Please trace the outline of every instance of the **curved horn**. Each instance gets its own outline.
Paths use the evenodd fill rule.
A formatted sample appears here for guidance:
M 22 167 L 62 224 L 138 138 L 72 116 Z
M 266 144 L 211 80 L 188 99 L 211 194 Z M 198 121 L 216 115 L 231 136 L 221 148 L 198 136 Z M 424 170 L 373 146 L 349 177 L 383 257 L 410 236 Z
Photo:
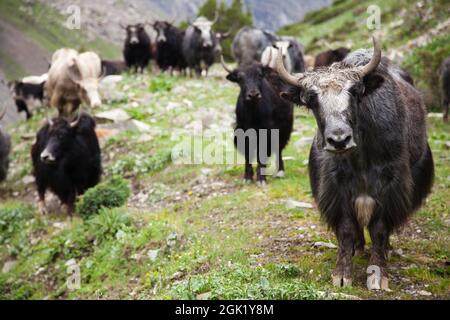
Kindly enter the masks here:
M 222 54 L 221 57 L 221 62 L 222 66 L 225 70 L 226 71 L 229 73 L 233 72 L 231 71 L 233 70 L 229 69 L 225 63 L 223 56 Z
M 5 115 L 6 115 L 7 109 L 6 105 L 5 105 L 2 112 L 1 112 L 0 116 L 0 120 L 2 120 Z
M 299 82 L 302 77 L 301 76 L 294 76 L 289 73 L 285 68 L 282 55 L 281 50 L 278 50 L 278 53 L 276 61 L 276 68 L 278 73 L 282 80 L 283 80 L 287 83 L 298 87 L 300 84 Z
M 373 41 L 373 45 L 374 47 L 373 51 L 373 55 L 371 59 L 368 64 L 360 68 L 360 76 L 363 77 L 365 76 L 376 69 L 379 64 L 381 60 L 381 48 L 380 44 L 379 39 L 374 36 L 372 37 Z
M 77 114 L 77 116 L 75 120 L 71 122 L 70 121 L 70 125 L 72 128 L 76 126 L 79 122 L 81 118 L 82 111 L 80 110 Z
M 47 106 L 46 111 L 46 117 L 47 123 L 51 126 L 53 125 L 53 121 L 49 115 L 48 110 L 49 109 Z
M 212 22 L 212 26 L 213 25 L 218 21 L 219 17 L 219 12 L 217 8 L 216 9 L 214 19 Z

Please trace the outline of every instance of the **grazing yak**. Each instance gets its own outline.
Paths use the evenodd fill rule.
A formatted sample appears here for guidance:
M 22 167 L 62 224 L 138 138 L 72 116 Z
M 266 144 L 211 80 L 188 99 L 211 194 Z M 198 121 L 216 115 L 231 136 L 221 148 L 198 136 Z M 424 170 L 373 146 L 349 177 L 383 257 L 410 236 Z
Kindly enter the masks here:
M 62 116 L 69 116 L 78 109 L 81 103 L 93 107 L 97 107 L 101 105 L 101 101 L 98 89 L 99 80 L 102 78 L 101 69 L 101 61 L 97 54 L 93 52 L 86 52 L 79 54 L 76 50 L 64 48 L 57 51 L 52 58 L 52 63 L 48 75 L 48 79 L 45 85 L 45 90 L 47 95 L 50 100 L 50 106 L 57 109 Z
M 128 70 L 127 64 L 123 61 L 119 60 L 101 60 L 101 68 L 104 75 L 105 76 L 115 75 L 119 75 Z
M 210 67 L 214 62 L 217 55 L 220 43 L 216 33 L 212 31 L 212 27 L 218 18 L 217 13 L 214 21 L 210 21 L 203 17 L 197 18 L 186 30 L 182 45 L 182 52 L 187 65 L 189 68 L 192 76 L 192 70 L 194 70 L 197 75 L 201 75 L 204 70 L 207 76 Z
M 134 68 L 135 72 L 141 71 L 141 74 L 148 65 L 151 59 L 152 47 L 150 38 L 148 34 L 145 30 L 144 24 L 140 23 L 135 25 L 120 26 L 126 30 L 126 37 L 124 45 L 123 53 L 124 59 L 128 68 Z
M 446 123 L 448 120 L 448 115 L 450 100 L 450 57 L 447 57 L 442 63 L 439 71 L 441 88 L 441 92 L 443 111 L 443 118 Z
M 262 54 L 266 47 L 270 47 L 276 42 L 281 40 L 280 37 L 273 33 L 268 31 L 252 27 L 242 27 L 238 32 L 233 40 L 232 47 L 232 53 L 233 57 L 238 61 L 238 65 L 250 64 L 261 61 Z
M 245 157 L 245 169 L 244 180 L 248 182 L 253 180 L 253 169 L 251 164 L 256 150 L 257 156 L 257 164 L 256 175 L 257 183 L 261 185 L 265 184 L 266 179 L 264 171 L 268 162 L 268 158 L 274 153 L 277 160 L 277 176 L 280 177 L 284 176 L 284 165 L 282 157 L 282 151 L 288 143 L 292 131 L 293 123 L 293 104 L 290 102 L 281 98 L 271 86 L 266 78 L 274 70 L 259 63 L 255 63 L 241 66 L 234 70 L 230 70 L 225 64 L 222 56 L 221 61 L 224 68 L 229 74 L 225 77 L 230 81 L 236 83 L 241 87 L 236 106 L 236 118 L 235 137 L 234 142 L 236 147 Z M 279 140 L 273 145 L 272 135 Z
M 276 64 L 276 58 L 278 54 L 278 50 L 280 50 L 282 54 L 285 67 L 291 73 L 299 73 L 305 71 L 305 65 L 302 54 L 300 44 L 296 40 L 292 39 L 293 40 L 287 40 L 279 41 L 275 42 L 272 46 L 267 47 L 263 52 L 261 59 L 261 64 L 270 66 L 271 68 L 275 68 Z
M 165 21 L 157 21 L 152 25 L 157 34 L 156 39 L 156 61 L 159 68 L 163 71 L 169 70 L 172 75 L 174 69 L 184 72 L 186 68 L 186 64 L 182 50 L 182 44 L 184 36 L 184 31 Z
M 280 95 L 299 105 L 305 105 L 315 116 L 318 128 L 309 156 L 309 174 L 313 195 L 323 218 L 336 234 L 339 246 L 336 267 L 332 275 L 333 285 L 346 286 L 352 284 L 352 254 L 364 250 L 364 228 L 368 228 L 372 243 L 369 265 L 379 267 L 380 273 L 374 288 L 388 289 L 387 267 L 386 262 L 390 236 L 392 232 L 402 226 L 420 206 L 430 191 L 434 175 L 434 165 L 431 151 L 427 141 L 426 124 L 426 110 L 420 93 L 398 73 L 398 69 L 386 57 L 382 58 L 379 41 L 374 37 L 374 50 L 359 50 L 347 56 L 344 61 L 314 71 L 293 75 L 286 71 L 280 53 L 277 58 L 277 70 L 285 86 Z
M 14 81 L 8 84 L 13 98 L 15 102 L 18 112 L 25 112 L 27 119 L 31 119 L 32 115 L 30 108 L 33 109 L 38 107 L 42 105 L 44 100 L 44 89 L 45 81 L 40 83 L 28 82 L 24 82 L 24 80 L 19 81 Z
M 96 125 L 94 119 L 86 113 L 80 113 L 74 122 L 69 122 L 66 118 L 60 117 L 49 119 L 47 124 L 38 131 L 35 143 L 32 147 L 31 154 L 34 174 L 39 196 L 39 209 L 42 214 L 46 214 L 45 197 L 46 190 L 49 189 L 58 196 L 61 202 L 67 206 L 67 212 L 71 217 L 74 211 L 74 205 L 77 196 L 82 194 L 89 188 L 94 186 L 99 182 L 101 174 L 101 152 L 95 130 Z
M 2 127 L 0 125 L 0 182 L 4 181 L 6 179 L 9 166 L 9 156 L 11 149 L 11 140 L 10 136 L 6 133 Z M 7 109 L 5 108 L 0 116 L 0 120 L 3 118 L 6 113 Z
M 318 54 L 315 59 L 314 68 L 317 69 L 315 68 L 330 66 L 332 63 L 341 61 L 347 56 L 350 51 L 349 49 L 342 47 L 332 50 L 328 50 L 324 52 Z

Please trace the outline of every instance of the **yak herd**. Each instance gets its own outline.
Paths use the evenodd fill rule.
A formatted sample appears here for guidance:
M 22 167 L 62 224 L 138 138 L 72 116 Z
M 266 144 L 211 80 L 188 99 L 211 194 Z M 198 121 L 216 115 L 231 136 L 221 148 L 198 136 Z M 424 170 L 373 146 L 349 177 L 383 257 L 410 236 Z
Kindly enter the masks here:
M 152 59 L 162 72 L 194 76 L 207 75 L 211 65 L 218 59 L 227 73 L 226 79 L 238 85 L 240 89 L 236 105 L 236 131 L 256 130 L 258 137 L 261 129 L 279 131 L 279 142 L 275 148 L 267 138 L 263 157 L 259 151 L 261 144 L 251 145 L 247 140 L 241 147 L 234 141 L 237 148 L 245 157 L 245 181 L 252 182 L 254 174 L 252 163 L 256 153 L 256 180 L 258 184 L 266 184 L 266 175 L 262 172 L 271 154 L 277 157 L 277 177 L 285 176 L 282 151 L 288 143 L 294 124 L 294 105 L 304 106 L 311 111 L 317 121 L 317 132 L 311 147 L 309 159 L 309 174 L 312 191 L 322 217 L 336 235 L 339 247 L 335 269 L 332 275 L 332 283 L 338 287 L 352 284 L 352 256 L 364 250 L 364 229 L 368 229 L 372 242 L 372 247 L 369 264 L 380 267 L 381 276 L 377 288 L 388 289 L 386 262 L 390 235 L 407 221 L 408 217 L 418 209 L 431 189 L 434 175 L 433 157 L 427 141 L 425 105 L 410 76 L 382 54 L 379 39 L 373 38 L 373 49 L 361 49 L 351 53 L 345 47 L 318 54 L 314 66 L 307 68 L 304 61 L 304 48 L 295 38 L 279 36 L 268 31 L 246 26 L 236 34 L 232 44 L 232 53 L 238 64 L 233 70 L 223 60 L 220 41 L 230 35 L 213 32 L 213 27 L 217 17 L 212 22 L 200 16 L 185 31 L 167 21 L 123 26 L 126 32 L 123 54 L 124 61 L 101 60 L 97 54 L 65 48 L 58 50 L 53 54 L 48 72 L 44 75 L 27 77 L 9 85 L 19 112 L 24 111 L 28 119 L 33 115 L 28 107 L 31 101 L 45 103 L 59 112 L 57 117 L 47 119 L 46 123 L 38 132 L 30 153 L 39 197 L 39 211 L 46 214 L 45 195 L 47 188 L 56 194 L 72 216 L 77 196 L 100 181 L 102 172 L 101 153 L 95 129 L 95 120 L 86 112 L 80 111 L 80 105 L 96 107 L 101 104 L 98 86 L 102 78 L 129 70 L 142 73 Z M 9 136 L 0 127 L 0 181 L 6 178 L 11 142 Z M 441 66 L 444 117 L 447 121 L 450 89 L 450 57 Z M 147 24 L 154 29 L 156 36 L 153 41 L 145 29 Z

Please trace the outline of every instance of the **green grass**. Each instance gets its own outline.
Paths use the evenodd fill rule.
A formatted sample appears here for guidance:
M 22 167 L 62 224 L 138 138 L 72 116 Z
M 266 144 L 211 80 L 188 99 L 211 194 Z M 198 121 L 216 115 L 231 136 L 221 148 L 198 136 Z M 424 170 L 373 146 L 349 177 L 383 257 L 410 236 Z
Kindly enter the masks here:
M 365 289 L 365 269 L 368 263 L 366 258 L 354 258 L 354 284 L 353 288 L 337 289 L 331 286 L 330 277 L 335 261 L 336 249 L 312 248 L 315 241 L 337 242 L 335 238 L 321 221 L 315 209 L 288 209 L 284 203 L 287 198 L 313 203 L 307 171 L 308 146 L 295 147 L 295 141 L 302 137 L 313 137 L 316 125 L 312 114 L 296 107 L 294 136 L 283 154 L 295 159 L 286 161 L 286 177 L 282 179 L 268 178 L 268 188 L 242 184 L 243 166 L 177 165 L 170 161 L 170 150 L 176 142 L 171 139 L 174 131 L 195 120 L 192 116 L 201 110 L 197 117 L 204 113 L 204 107 L 218 110 L 214 121 L 221 123 L 223 115 L 232 114 L 238 88 L 221 79 L 195 80 L 183 78 L 171 79 L 167 76 L 127 75 L 119 89 L 128 93 L 123 100 L 101 107 L 103 111 L 119 107 L 127 111 L 137 109 L 129 104 L 129 95 L 135 99 L 143 99 L 151 93 L 151 99 L 143 102 L 139 113 L 129 113 L 156 129 L 151 140 L 140 141 L 142 134 L 135 132 L 124 132 L 103 141 L 103 165 L 106 178 L 116 171 L 127 179 L 132 187 L 132 195 L 127 205 L 114 209 L 104 209 L 97 215 L 71 221 L 63 215 L 55 213 L 41 218 L 35 208 L 33 185 L 24 185 L 23 178 L 31 173 L 29 149 L 33 139 L 22 139 L 38 130 L 43 114 L 38 113 L 34 119 L 9 128 L 13 138 L 12 169 L 8 181 L 1 186 L 7 204 L 0 205 L 0 222 L 9 229 L 1 229 L 3 245 L 0 251 L 0 265 L 12 260 L 17 261 L 10 272 L 0 275 L 0 297 L 6 299 L 116 298 L 129 299 L 225 299 L 325 299 L 324 292 L 342 293 L 370 299 L 420 299 L 407 291 L 411 283 L 417 288 L 431 292 L 435 298 L 448 298 L 448 265 L 449 249 L 448 214 L 450 163 L 449 151 L 443 144 L 450 139 L 446 124 L 435 118 L 429 118 L 429 139 L 436 163 L 436 179 L 433 191 L 426 204 L 415 216 L 404 233 L 393 236 L 392 245 L 403 250 L 403 257 L 393 255 L 390 260 L 391 292 L 375 293 Z M 67 263 L 72 258 L 79 264 L 81 273 L 81 289 L 69 290 L 66 285 Z M 172 89 L 164 89 L 149 93 L 149 83 L 172 83 Z M 146 194 L 145 200 L 137 204 L 137 194 Z M 180 104 L 168 111 L 166 106 L 175 102 Z M 202 172 L 206 167 L 211 171 L 206 175 Z

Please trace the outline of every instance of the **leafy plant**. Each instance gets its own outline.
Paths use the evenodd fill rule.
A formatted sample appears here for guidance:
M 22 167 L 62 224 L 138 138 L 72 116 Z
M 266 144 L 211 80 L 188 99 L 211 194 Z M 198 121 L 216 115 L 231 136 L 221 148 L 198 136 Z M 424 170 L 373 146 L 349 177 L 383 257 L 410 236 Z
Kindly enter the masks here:
M 119 207 L 125 204 L 131 192 L 128 182 L 121 177 L 115 176 L 111 180 L 101 183 L 93 188 L 89 189 L 77 202 L 76 207 L 77 212 L 83 217 L 85 218 L 91 215 L 99 213 L 102 208 L 110 208 Z
M 130 229 L 131 221 L 130 217 L 126 214 L 124 210 L 116 208 L 117 209 L 102 209 L 99 214 L 93 217 L 87 221 L 88 229 L 90 234 L 95 236 L 97 242 L 101 242 L 105 240 L 122 237 L 126 230 Z

